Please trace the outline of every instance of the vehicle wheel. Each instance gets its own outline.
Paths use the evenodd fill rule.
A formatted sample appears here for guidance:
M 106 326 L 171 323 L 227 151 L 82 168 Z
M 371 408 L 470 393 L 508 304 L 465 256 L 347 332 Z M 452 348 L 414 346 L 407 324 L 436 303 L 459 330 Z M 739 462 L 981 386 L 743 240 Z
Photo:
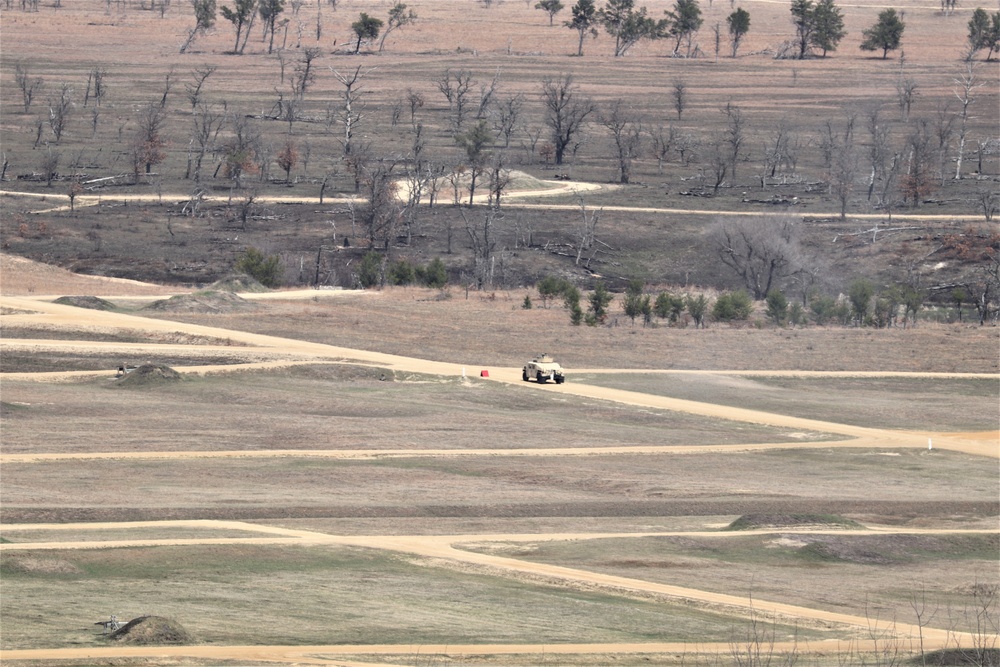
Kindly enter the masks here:
M 563 377 L 557 377 L 555 381 L 557 385 L 558 384 L 562 384 L 565 381 Z
M 536 378 L 537 383 L 542 384 L 546 383 L 546 379 L 544 376 L 538 375 Z
M 526 382 L 529 380 L 529 377 L 527 372 L 523 370 L 522 373 L 522 380 Z

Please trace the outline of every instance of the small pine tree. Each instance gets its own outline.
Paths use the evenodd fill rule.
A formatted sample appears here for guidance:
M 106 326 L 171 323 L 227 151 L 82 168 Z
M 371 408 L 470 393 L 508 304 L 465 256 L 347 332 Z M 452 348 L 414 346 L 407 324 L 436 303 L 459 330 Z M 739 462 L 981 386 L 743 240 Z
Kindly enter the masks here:
M 787 299 L 780 290 L 771 290 L 766 299 L 767 308 L 766 309 L 766 316 L 776 324 L 780 326 L 784 324 L 788 316 L 788 311 L 789 305 Z
M 391 285 L 404 286 L 414 283 L 416 279 L 416 271 L 414 266 L 405 259 L 401 259 L 391 265 L 389 271 L 389 281 Z
M 446 285 L 448 280 L 447 270 L 443 262 L 440 258 L 435 258 L 424 267 L 417 270 L 417 279 L 427 287 L 436 288 L 440 289 Z
M 594 324 L 603 323 L 607 320 L 608 311 L 608 307 L 614 296 L 609 292 L 602 281 L 598 281 L 595 286 L 594 290 L 589 297 L 589 306 L 588 311 L 594 320 Z
M 724 322 L 739 321 L 748 319 L 753 309 L 753 303 L 748 293 L 744 290 L 736 290 L 738 291 L 720 295 L 713 306 L 712 315 L 715 320 Z
M 684 300 L 686 309 L 695 323 L 696 328 L 702 328 L 704 321 L 704 317 L 708 308 L 708 299 L 702 294 L 695 296 L 687 295 Z
M 581 294 L 578 288 L 572 286 L 564 292 L 564 304 L 570 312 L 571 325 L 578 326 L 582 323 L 584 314 L 580 304 Z
M 526 294 L 524 299 L 522 303 L 522 309 L 529 310 L 527 309 L 532 309 L 533 305 L 529 294 Z
M 235 270 L 253 278 L 266 287 L 277 287 L 280 283 L 283 270 L 279 255 L 267 256 L 257 248 L 247 247 L 238 258 L 234 266 Z
M 373 287 L 382 284 L 383 279 L 382 270 L 382 257 L 378 252 L 370 251 L 363 257 L 358 270 L 358 283 L 365 289 Z

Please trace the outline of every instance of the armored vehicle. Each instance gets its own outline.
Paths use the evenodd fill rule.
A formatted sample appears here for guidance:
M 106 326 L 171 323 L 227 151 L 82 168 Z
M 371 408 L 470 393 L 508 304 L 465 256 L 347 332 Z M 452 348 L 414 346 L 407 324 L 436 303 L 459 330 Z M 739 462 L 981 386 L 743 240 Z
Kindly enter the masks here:
M 523 367 L 522 378 L 525 382 L 533 379 L 539 383 L 544 383 L 551 380 L 558 384 L 564 383 L 565 379 L 563 369 L 552 357 L 546 354 L 542 354 L 529 362 Z

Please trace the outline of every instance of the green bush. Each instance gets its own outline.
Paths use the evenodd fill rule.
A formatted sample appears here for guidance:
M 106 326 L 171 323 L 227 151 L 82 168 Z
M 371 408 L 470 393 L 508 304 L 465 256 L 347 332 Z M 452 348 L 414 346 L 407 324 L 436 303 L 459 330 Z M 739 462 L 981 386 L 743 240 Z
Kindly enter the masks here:
M 811 311 L 815 322 L 820 325 L 825 325 L 831 320 L 836 318 L 837 300 L 829 296 L 815 296 L 811 301 L 809 305 Z
M 412 284 L 416 281 L 416 268 L 405 259 L 400 259 L 391 265 L 389 271 L 389 280 L 390 284 L 400 286 Z
M 580 304 L 581 294 L 578 288 L 574 286 L 571 286 L 563 292 L 564 302 L 565 307 L 570 311 L 571 324 L 578 327 L 582 322 L 584 318 L 584 314 Z
M 701 294 L 696 296 L 686 295 L 684 300 L 685 306 L 695 323 L 696 328 L 703 327 L 704 318 L 707 311 L 708 304 L 708 300 L 705 295 Z
M 805 324 L 807 320 L 804 308 L 798 302 L 791 304 L 788 310 L 788 321 L 794 326 L 799 326 Z
M 548 300 L 553 299 L 561 295 L 565 295 L 566 292 L 573 287 L 567 279 L 551 275 L 545 277 L 536 284 L 536 288 L 539 294 L 542 299 L 543 307 L 547 307 Z
M 779 326 L 784 324 L 788 316 L 788 300 L 780 290 L 773 290 L 767 295 L 766 302 L 767 306 L 766 311 L 766 316 Z
M 864 325 L 869 318 L 869 313 L 871 301 L 874 295 L 874 287 L 872 283 L 865 279 L 858 279 L 851 283 L 848 292 L 848 296 L 851 303 L 852 314 L 856 322 L 860 325 Z
M 715 320 L 723 322 L 740 321 L 747 320 L 753 309 L 753 303 L 748 293 L 742 289 L 737 291 L 720 295 L 713 306 L 712 315 Z
M 643 294 L 644 284 L 638 280 L 633 280 L 629 282 L 623 302 L 623 309 L 626 315 L 631 318 L 633 325 L 635 320 L 639 315 L 643 315 L 644 323 L 648 323 L 652 312 L 649 295 Z
M 595 286 L 594 290 L 589 297 L 589 306 L 588 310 L 593 320 L 593 324 L 602 323 L 606 321 L 608 313 L 608 307 L 613 298 L 613 296 L 607 289 L 602 281 L 598 281 Z M 588 320 L 588 324 L 592 323 Z
M 417 269 L 417 279 L 423 284 L 428 287 L 435 288 L 442 288 L 447 284 L 448 280 L 447 270 L 443 262 L 440 258 L 435 258 L 424 267 Z
M 279 255 L 265 256 L 264 252 L 252 247 L 247 247 L 237 259 L 234 269 L 253 278 L 266 287 L 277 287 L 280 283 L 284 270 Z
M 382 284 L 382 257 L 377 251 L 370 251 L 363 257 L 358 270 L 358 282 L 362 288 L 370 288 Z

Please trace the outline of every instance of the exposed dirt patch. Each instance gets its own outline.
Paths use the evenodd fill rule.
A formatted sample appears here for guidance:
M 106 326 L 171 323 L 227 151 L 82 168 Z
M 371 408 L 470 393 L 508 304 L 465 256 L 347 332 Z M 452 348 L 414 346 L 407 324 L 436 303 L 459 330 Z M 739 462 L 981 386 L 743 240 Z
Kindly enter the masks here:
M 241 274 L 235 274 L 223 278 L 211 284 L 205 291 L 241 292 L 260 293 L 271 291 L 255 279 L 249 276 Z
M 177 295 L 164 300 L 155 301 L 144 309 L 163 312 L 215 313 L 227 313 L 253 311 L 257 306 L 230 291 L 221 291 L 208 290 L 186 295 Z
M 181 378 L 180 374 L 168 366 L 152 364 L 144 364 L 125 373 L 114 386 L 123 387 L 141 387 L 154 386 L 169 383 L 179 382 Z
M 856 522 L 836 515 L 806 514 L 746 514 L 729 524 L 728 530 L 750 530 L 764 528 L 803 527 L 836 527 L 856 529 L 863 527 Z
M 157 616 L 142 616 L 132 620 L 110 635 L 111 639 L 122 643 L 146 645 L 175 644 L 190 644 L 193 640 L 191 634 L 176 621 L 169 618 Z
M 74 564 L 64 559 L 25 555 L 4 558 L 2 562 L 4 572 L 38 575 L 55 575 L 78 574 L 83 571 Z
M 97 310 L 114 310 L 115 306 L 112 302 L 95 296 L 64 296 L 55 300 L 55 303 Z

